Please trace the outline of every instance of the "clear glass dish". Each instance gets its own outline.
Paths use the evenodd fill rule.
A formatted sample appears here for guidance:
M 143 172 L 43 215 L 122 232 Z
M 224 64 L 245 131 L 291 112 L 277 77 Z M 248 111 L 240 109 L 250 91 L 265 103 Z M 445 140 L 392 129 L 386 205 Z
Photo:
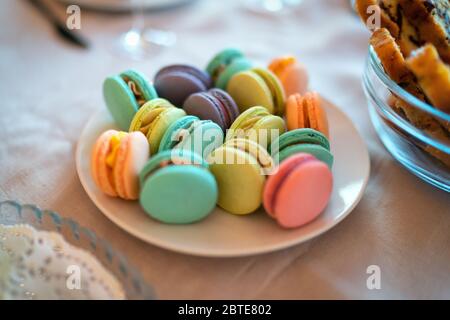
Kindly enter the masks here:
M 46 210 L 42 210 L 33 205 L 22 205 L 14 201 L 0 201 L 0 224 L 7 225 L 27 224 L 38 230 L 52 231 L 61 234 L 67 242 L 76 247 L 90 252 L 121 284 L 127 299 L 138 300 L 142 300 L 155 299 L 155 295 L 153 290 L 144 280 L 138 271 L 128 264 L 125 258 L 111 247 L 109 243 L 97 237 L 94 232 L 78 225 L 74 220 L 65 218 L 52 211 Z
M 431 184 L 450 193 L 450 136 L 448 131 L 444 134 L 432 134 L 426 125 L 431 122 L 440 126 L 450 128 L 450 115 L 445 113 L 422 101 L 406 91 L 386 75 L 380 62 L 373 48 L 370 45 L 363 78 L 363 86 L 367 98 L 371 119 L 380 139 L 391 154 L 396 159 L 412 173 Z M 401 102 L 413 113 L 418 116 L 419 121 L 410 121 L 411 117 L 398 108 L 394 108 L 394 101 Z

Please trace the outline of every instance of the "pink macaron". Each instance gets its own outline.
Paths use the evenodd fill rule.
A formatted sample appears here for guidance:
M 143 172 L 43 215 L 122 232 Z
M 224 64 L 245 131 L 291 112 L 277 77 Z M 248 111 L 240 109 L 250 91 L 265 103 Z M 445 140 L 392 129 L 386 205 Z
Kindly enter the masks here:
M 131 200 L 139 199 L 139 181 L 138 176 L 149 157 L 149 145 L 147 139 L 144 134 L 138 131 L 129 133 L 112 130 L 107 130 L 98 138 L 94 146 L 91 158 L 91 172 L 94 181 L 101 191 L 110 196 Z
M 295 228 L 306 224 L 313 220 L 324 210 L 328 203 L 331 195 L 333 182 L 332 174 L 328 166 L 311 155 L 303 153 L 299 153 L 287 159 L 281 163 L 276 173 L 268 178 L 263 194 L 264 206 L 269 215 L 273 217 L 282 227 L 289 228 Z

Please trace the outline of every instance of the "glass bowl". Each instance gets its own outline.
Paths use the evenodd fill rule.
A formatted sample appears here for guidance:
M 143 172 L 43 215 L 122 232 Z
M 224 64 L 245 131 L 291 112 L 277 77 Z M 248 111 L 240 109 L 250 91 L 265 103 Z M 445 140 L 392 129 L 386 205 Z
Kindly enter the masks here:
M 371 120 L 381 140 L 391 155 L 410 171 L 417 176 L 431 184 L 450 193 L 450 136 L 448 131 L 442 134 L 444 126 L 450 129 L 450 115 L 443 112 L 420 100 L 402 88 L 387 76 L 373 48 L 370 45 L 363 78 L 363 86 L 367 98 Z M 429 128 L 437 128 L 432 133 Z M 413 114 L 416 120 L 411 120 Z M 399 103 L 403 108 L 398 108 Z
M 0 201 L 0 224 L 7 225 L 27 224 L 38 230 L 51 231 L 56 232 L 64 237 L 67 242 L 80 249 L 90 252 L 117 280 L 121 284 L 125 294 L 126 299 L 141 300 L 155 299 L 155 295 L 152 289 L 144 280 L 137 270 L 130 266 L 121 254 L 113 250 L 109 243 L 99 238 L 90 230 L 80 226 L 73 220 L 64 218 L 52 211 L 46 210 L 42 210 L 33 205 L 22 205 L 14 201 Z

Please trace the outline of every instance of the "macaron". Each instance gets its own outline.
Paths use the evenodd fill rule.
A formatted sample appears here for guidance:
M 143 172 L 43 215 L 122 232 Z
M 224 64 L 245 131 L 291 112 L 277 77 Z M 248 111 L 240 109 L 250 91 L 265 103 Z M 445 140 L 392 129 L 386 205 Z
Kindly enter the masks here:
M 282 163 L 286 159 L 295 154 L 300 153 L 308 153 L 327 164 L 330 169 L 332 168 L 334 158 L 330 150 L 330 144 L 326 136 L 320 132 L 309 128 L 304 128 L 302 129 L 296 129 L 283 134 L 273 141 L 273 142 L 270 146 L 269 151 L 274 158 L 278 163 Z
M 106 78 L 103 84 L 103 96 L 108 109 L 118 127 L 122 130 L 127 130 L 133 117 L 137 111 L 145 102 L 158 97 L 158 96 L 154 87 L 141 73 L 133 70 L 128 70 L 117 75 Z
M 162 137 L 169 126 L 178 119 L 186 115 L 184 110 L 175 107 L 168 101 L 161 98 L 157 98 L 149 101 L 142 106 L 133 118 L 129 128 L 129 132 L 136 131 L 141 131 L 147 138 L 150 145 L 150 151 L 152 155 L 157 153 Z
M 163 68 L 157 72 L 154 78 L 154 84 L 159 96 L 168 100 L 177 107 L 181 107 L 186 98 L 193 93 L 209 90 L 212 84 L 210 76 L 205 72 L 193 66 L 187 65 L 171 65 Z
M 256 106 L 248 109 L 241 114 L 234 122 L 231 126 L 226 135 L 226 141 L 236 137 L 245 138 L 259 143 L 265 147 L 269 146 L 277 137 L 285 132 L 285 125 L 284 121 L 281 117 L 275 116 L 268 112 L 266 108 L 260 106 Z
M 248 60 L 240 50 L 233 48 L 227 48 L 216 54 L 206 67 L 207 71 L 211 77 L 215 87 L 225 90 L 230 79 L 237 73 L 243 71 L 248 70 L 252 67 L 252 63 Z
M 222 129 L 215 123 L 210 120 L 201 120 L 197 117 L 193 116 L 185 116 L 172 123 L 165 132 L 161 140 L 159 147 L 159 152 L 175 149 L 186 149 L 194 152 L 205 158 L 215 149 L 223 144 L 224 136 Z
M 187 114 L 196 116 L 203 120 L 211 120 L 219 125 L 224 132 L 228 129 L 238 116 L 239 112 L 237 105 L 229 94 L 223 90 L 214 88 L 206 92 L 195 93 L 189 96 L 184 102 L 183 107 Z
M 147 161 L 149 156 L 149 147 L 146 137 L 140 132 L 135 132 L 129 133 L 121 131 L 111 130 L 107 130 L 101 134 L 94 145 L 91 157 L 91 173 L 95 183 L 101 191 L 110 196 L 131 200 L 138 199 L 139 193 L 139 181 L 138 177 L 139 173 Z
M 258 144 L 253 141 L 245 139 L 233 139 L 228 141 L 222 146 L 213 151 L 208 158 L 210 165 L 210 170 L 214 175 L 218 185 L 219 194 L 218 201 L 218 205 L 229 213 L 240 215 L 250 214 L 259 208 L 262 203 L 262 195 L 267 173 L 274 168 L 274 162 L 266 150 Z
M 296 94 L 291 95 L 287 100 L 286 107 L 286 121 L 288 130 L 292 130 L 300 128 L 311 128 L 322 133 L 327 137 L 329 137 L 329 128 L 327 115 L 322 106 L 321 98 L 317 92 L 308 92 L 304 95 Z
M 268 177 L 264 190 L 263 199 L 264 207 L 267 213 L 277 221 L 280 226 L 287 228 L 296 228 L 304 225 L 315 219 L 326 207 L 328 203 L 332 192 L 333 180 L 332 174 L 328 166 L 311 155 L 303 153 L 299 153 L 290 157 L 280 165 L 276 173 Z
M 227 86 L 227 91 L 232 97 L 234 99 L 240 110 L 242 112 L 253 106 L 263 106 L 272 114 L 279 115 L 283 115 L 284 113 L 285 94 L 281 84 L 277 77 L 269 70 L 261 68 L 252 68 L 252 69 L 235 74 L 230 80 Z
M 308 87 L 308 74 L 306 69 L 304 65 L 297 61 L 296 57 L 290 56 L 283 56 L 272 60 L 268 67 L 279 79 L 284 89 L 285 93 L 287 97 L 293 94 L 297 93 L 304 94 Z
M 153 218 L 164 223 L 173 224 L 186 224 L 196 222 L 203 219 L 210 214 L 215 207 L 218 194 L 218 189 L 214 177 L 208 169 L 208 163 L 200 156 L 187 150 L 178 151 L 174 150 L 166 150 L 151 158 L 144 167 L 139 175 L 141 188 L 140 199 L 140 203 L 145 212 Z

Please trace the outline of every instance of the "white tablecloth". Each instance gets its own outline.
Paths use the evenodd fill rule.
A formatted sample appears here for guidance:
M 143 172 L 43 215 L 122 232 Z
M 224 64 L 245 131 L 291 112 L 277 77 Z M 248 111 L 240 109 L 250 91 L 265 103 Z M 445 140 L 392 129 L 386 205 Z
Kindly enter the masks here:
M 108 240 L 142 271 L 147 281 L 153 285 L 160 298 L 273 298 L 277 299 L 330 298 L 450 298 L 450 196 L 417 179 L 393 160 L 380 143 L 370 122 L 361 83 L 367 45 L 368 33 L 349 9 L 347 0 L 307 0 L 298 8 L 279 16 L 253 13 L 242 8 L 242 1 L 200 1 L 191 6 L 147 16 L 147 23 L 175 31 L 179 38 L 175 47 L 159 52 L 145 61 L 134 61 L 114 53 L 113 44 L 119 33 L 129 27 L 130 17 L 82 12 L 82 33 L 90 39 L 92 46 L 89 51 L 77 49 L 61 40 L 42 17 L 24 1 L 1 1 L 0 15 L 3 26 L 0 30 L 0 200 L 13 199 L 58 211 L 61 215 L 73 218 Z M 294 53 L 308 66 L 311 76 L 311 86 L 343 109 L 356 124 L 370 150 L 372 172 L 366 192 L 357 208 L 334 229 L 306 244 L 269 254 L 236 259 L 211 259 L 182 255 L 147 244 L 127 234 L 107 219 L 94 205 L 83 190 L 75 170 L 75 149 L 78 137 L 88 118 L 97 110 L 104 107 L 101 92 L 102 81 L 108 75 L 130 68 L 136 68 L 151 77 L 163 65 L 176 62 L 186 62 L 203 66 L 216 51 L 231 45 L 240 47 L 252 58 L 262 63 L 279 54 Z M 366 286 L 366 267 L 377 264 L 381 269 L 381 290 L 368 290 Z

